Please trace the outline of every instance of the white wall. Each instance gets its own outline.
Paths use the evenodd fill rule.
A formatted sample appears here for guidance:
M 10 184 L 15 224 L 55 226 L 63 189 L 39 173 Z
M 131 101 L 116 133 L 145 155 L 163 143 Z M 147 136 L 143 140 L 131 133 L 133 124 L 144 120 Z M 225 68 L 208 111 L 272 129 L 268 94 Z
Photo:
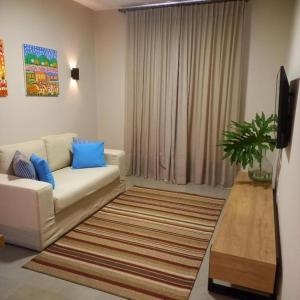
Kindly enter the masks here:
M 98 124 L 98 137 L 103 140 L 108 147 L 120 149 L 124 149 L 124 128 L 125 106 L 125 72 L 126 50 L 126 15 L 114 10 L 109 11 L 104 11 L 95 13 L 95 42 L 96 64 L 96 81 L 98 111 L 97 116 Z
M 295 116 L 293 136 L 291 145 L 282 151 L 281 166 L 278 183 L 277 198 L 279 216 L 282 258 L 282 276 L 281 299 L 286 300 L 300 299 L 300 287 L 299 283 L 300 269 L 300 219 L 299 215 L 300 211 L 300 188 L 299 190 L 300 176 L 300 100 L 298 95 L 298 103 Z M 288 58 L 289 58 L 287 73 L 289 80 L 300 79 L 300 0 L 295 0 L 294 17 L 292 18 L 294 21 L 290 47 Z
M 49 134 L 67 132 L 76 132 L 87 138 L 95 138 L 97 134 L 96 115 L 94 49 L 93 20 L 93 12 L 86 8 L 70 0 L 0 0 L 0 34 L 4 41 L 9 96 L 5 98 L 0 98 L 0 144 L 12 143 L 40 137 Z M 59 76 L 60 84 L 60 97 L 25 97 L 22 48 L 22 43 L 27 43 L 55 49 L 58 51 Z M 70 79 L 70 64 L 76 64 L 80 69 L 80 79 L 78 84 Z
M 280 65 L 287 65 L 287 51 L 288 47 L 291 22 L 292 1 L 288 0 L 250 0 L 247 4 L 247 8 L 249 16 L 250 27 L 249 36 L 249 50 L 248 67 L 246 88 L 245 109 L 245 120 L 251 120 L 256 113 L 264 112 L 268 115 L 274 113 L 275 105 L 275 96 L 276 78 Z

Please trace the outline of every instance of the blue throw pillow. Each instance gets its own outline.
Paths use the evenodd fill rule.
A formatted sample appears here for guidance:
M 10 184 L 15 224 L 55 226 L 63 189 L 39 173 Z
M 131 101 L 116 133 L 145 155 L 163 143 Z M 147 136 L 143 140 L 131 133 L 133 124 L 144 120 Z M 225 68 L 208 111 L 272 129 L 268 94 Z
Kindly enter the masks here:
M 104 156 L 104 143 L 102 142 L 96 142 L 92 143 L 73 143 L 72 147 L 73 149 L 73 158 L 72 167 L 75 169 L 87 168 L 102 167 L 106 166 L 106 162 Z
M 31 161 L 23 154 L 19 151 L 16 151 L 15 155 L 14 156 L 12 165 L 13 165 L 14 174 L 19 177 L 24 178 L 32 179 L 37 180 L 37 176 L 35 170 L 35 169 Z
M 39 180 L 42 181 L 50 183 L 52 186 L 54 190 L 55 187 L 55 183 L 54 178 L 52 174 L 47 161 L 40 157 L 34 154 L 33 153 L 30 159 L 34 166 Z

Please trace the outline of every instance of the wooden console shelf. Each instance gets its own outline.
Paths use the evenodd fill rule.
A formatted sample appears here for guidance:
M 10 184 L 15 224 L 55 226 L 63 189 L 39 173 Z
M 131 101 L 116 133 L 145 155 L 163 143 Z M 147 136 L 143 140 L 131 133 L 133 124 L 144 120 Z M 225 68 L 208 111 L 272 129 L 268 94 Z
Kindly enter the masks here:
M 277 264 L 276 261 L 276 245 L 273 194 L 271 184 L 256 183 L 250 180 L 246 172 L 240 172 L 237 177 L 226 204 L 212 245 L 210 254 L 209 271 L 210 289 L 213 280 L 219 280 L 256 291 L 272 295 L 274 291 L 275 277 Z

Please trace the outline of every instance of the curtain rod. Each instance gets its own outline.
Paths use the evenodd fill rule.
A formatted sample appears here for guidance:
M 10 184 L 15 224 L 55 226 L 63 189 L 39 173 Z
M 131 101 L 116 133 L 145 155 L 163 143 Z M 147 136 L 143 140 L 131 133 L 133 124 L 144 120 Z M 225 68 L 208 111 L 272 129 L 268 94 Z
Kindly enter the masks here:
M 178 6 L 193 5 L 199 5 L 204 4 L 217 3 L 235 1 L 243 1 L 247 2 L 249 0 L 179 0 L 175 1 L 169 1 L 158 3 L 152 3 L 137 5 L 120 7 L 119 12 L 125 13 L 130 11 L 141 10 L 149 9 L 162 8 Z

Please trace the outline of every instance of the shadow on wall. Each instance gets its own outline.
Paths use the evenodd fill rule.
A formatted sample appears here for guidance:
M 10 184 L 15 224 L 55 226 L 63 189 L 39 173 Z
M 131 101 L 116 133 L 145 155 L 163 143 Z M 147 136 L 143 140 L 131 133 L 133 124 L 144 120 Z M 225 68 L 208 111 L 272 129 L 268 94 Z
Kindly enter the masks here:
M 290 81 L 290 92 L 294 95 L 291 99 L 293 102 L 292 106 L 291 106 L 293 110 L 291 114 L 292 119 L 291 128 L 291 132 L 290 143 L 286 148 L 282 149 L 278 149 L 277 156 L 275 162 L 273 181 L 273 189 L 274 189 L 273 193 L 275 201 L 274 202 L 275 216 L 276 214 L 275 220 L 279 220 L 278 216 L 277 195 L 277 189 L 279 176 L 281 168 L 282 154 L 285 150 L 287 157 L 288 161 L 290 161 L 290 157 L 293 144 L 293 137 L 295 113 L 297 108 L 297 102 L 300 82 L 300 78 Z M 281 252 L 281 239 L 279 233 L 279 225 L 276 221 L 276 225 L 277 255 L 277 272 L 275 286 L 275 292 L 279 295 L 281 290 L 283 275 L 282 269 Z
M 297 107 L 297 102 L 299 90 L 300 78 L 299 78 L 292 80 L 290 83 L 290 91 L 293 95 L 291 98 L 292 104 L 291 106 L 293 110 L 291 116 L 292 119 L 291 124 L 291 132 L 290 143 L 285 149 L 287 156 L 288 161 L 290 161 L 290 157 L 293 141 L 294 123 L 295 118 L 295 114 Z
M 288 161 L 290 161 L 290 157 L 293 144 L 293 139 L 294 125 L 295 115 L 297 108 L 297 101 L 299 93 L 300 77 L 290 82 L 290 92 L 294 94 L 292 99 L 293 103 L 292 108 L 293 109 L 291 117 L 292 117 L 291 132 L 290 143 L 286 148 L 277 150 L 277 157 L 275 163 L 273 180 L 274 198 L 275 199 L 274 206 L 276 215 L 275 220 L 278 220 L 277 192 L 278 181 L 281 168 L 282 154 L 285 150 L 287 157 Z M 277 294 L 280 295 L 281 292 L 283 276 L 281 254 L 281 239 L 279 233 L 279 229 L 278 224 L 276 224 L 277 228 L 276 230 L 277 250 L 277 256 L 280 259 L 277 261 L 278 267 L 276 278 L 275 287 Z M 278 299 L 285 300 L 279 296 Z
M 300 78 L 299 78 L 292 80 L 290 83 L 290 92 L 294 94 L 292 99 L 293 103 L 292 107 L 293 109 L 292 113 L 291 134 L 290 142 L 288 146 L 286 148 L 277 150 L 278 151 L 276 156 L 277 156 L 275 160 L 274 174 L 273 181 L 273 187 L 277 187 L 278 180 L 280 172 L 282 155 L 283 151 L 285 151 L 287 156 L 288 161 L 290 161 L 290 156 L 293 142 L 294 122 L 295 117 L 295 113 L 297 109 L 297 101 L 299 93 Z

